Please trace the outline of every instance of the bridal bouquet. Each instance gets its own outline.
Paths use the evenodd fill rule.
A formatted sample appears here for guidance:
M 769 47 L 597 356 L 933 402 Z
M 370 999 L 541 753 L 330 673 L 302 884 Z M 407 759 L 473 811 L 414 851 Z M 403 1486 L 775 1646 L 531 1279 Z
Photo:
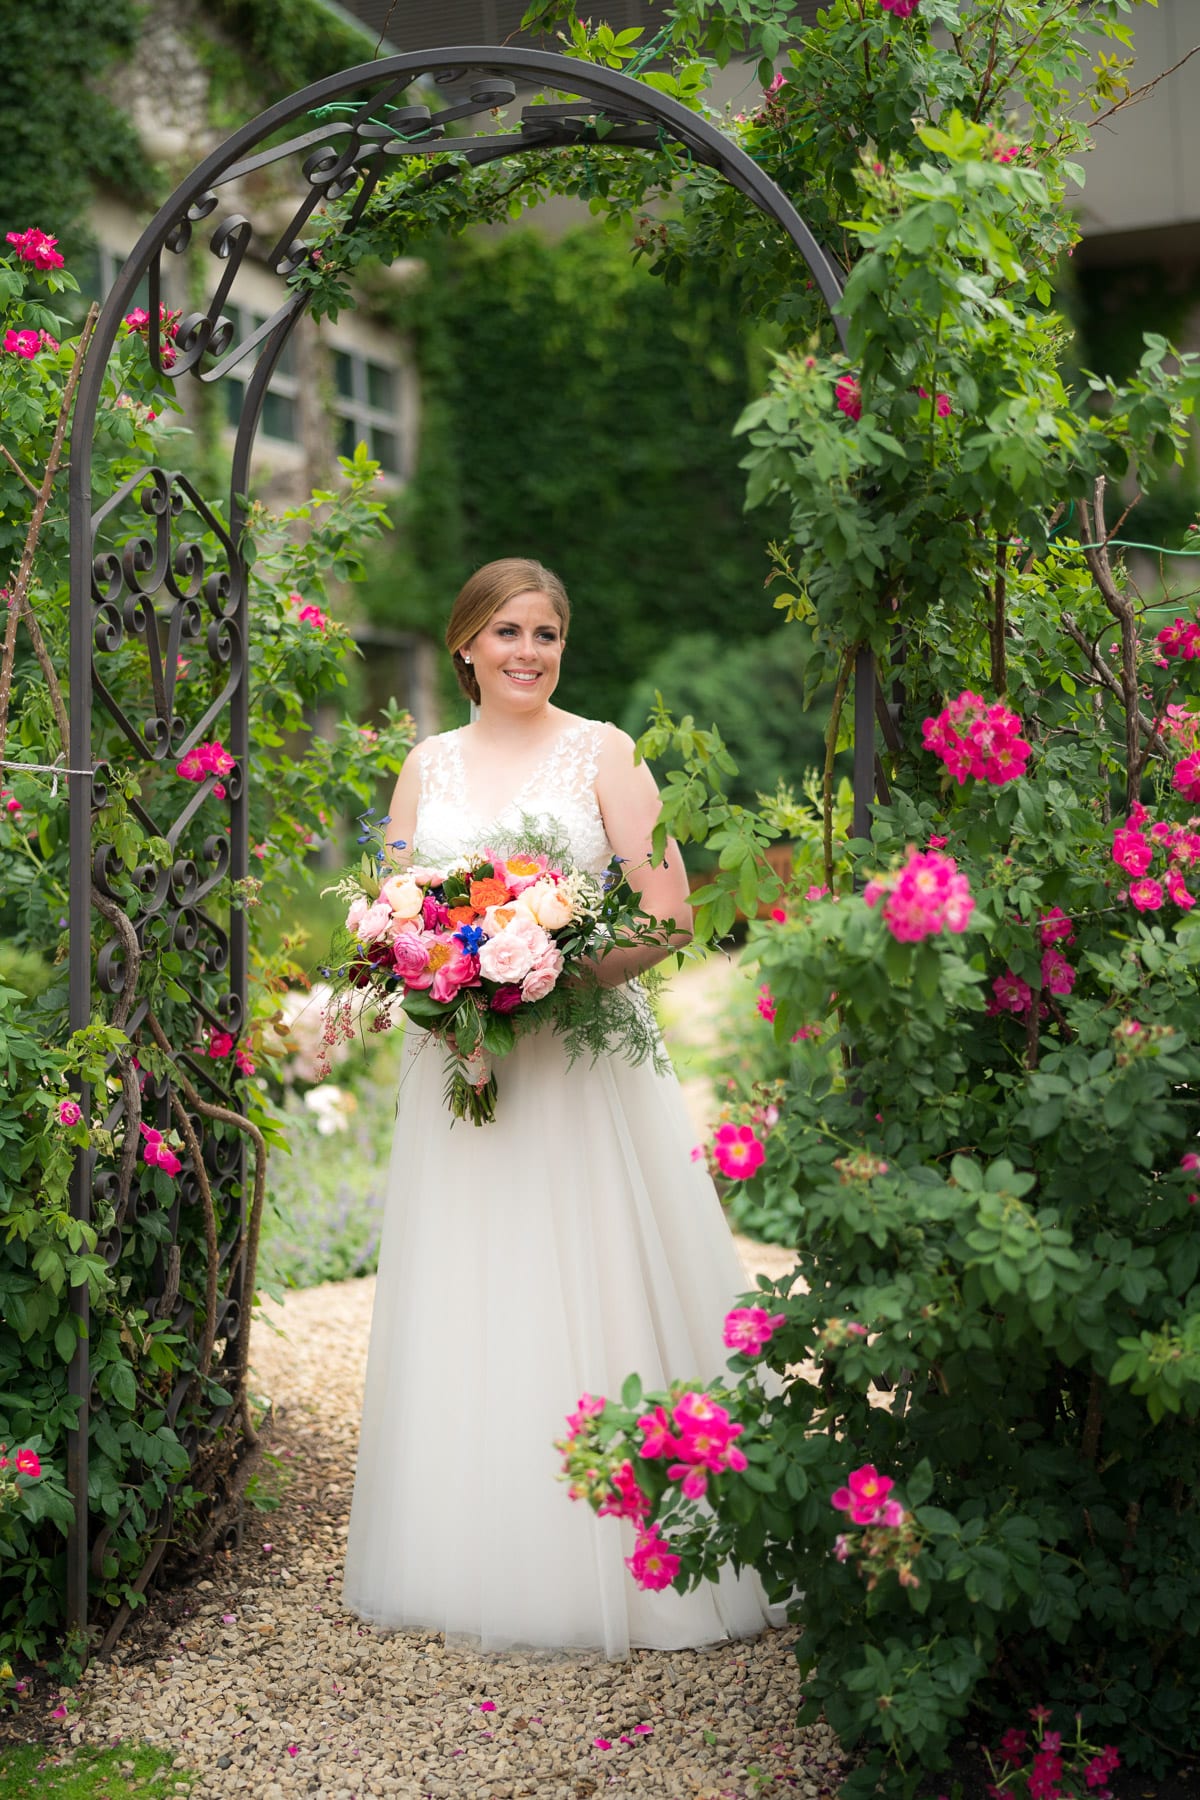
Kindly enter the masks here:
M 372 989 L 379 1006 L 372 1029 L 387 1029 L 393 1005 L 437 1037 L 447 1053 L 447 1103 L 454 1116 L 480 1125 L 494 1119 L 497 1088 L 493 1065 L 511 1051 L 520 1034 L 547 1023 L 564 1036 L 571 1056 L 618 1052 L 633 1062 L 664 1057 L 650 1010 L 626 990 L 601 987 L 588 963 L 621 945 L 662 943 L 674 924 L 651 919 L 619 870 L 597 875 L 568 866 L 549 843 L 530 835 L 439 867 L 414 866 L 398 871 L 388 860 L 381 836 L 386 819 L 367 837 L 378 837 L 377 848 L 329 890 L 348 902 L 344 937 L 334 941 L 343 961 L 327 972 L 335 994 L 326 1014 L 352 1015 L 351 990 Z

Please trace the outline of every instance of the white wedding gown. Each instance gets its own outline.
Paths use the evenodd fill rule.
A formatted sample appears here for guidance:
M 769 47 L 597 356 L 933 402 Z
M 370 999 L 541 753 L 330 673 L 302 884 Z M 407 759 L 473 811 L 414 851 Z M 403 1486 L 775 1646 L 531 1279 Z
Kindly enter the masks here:
M 425 1032 L 409 1029 L 389 1175 L 342 1598 L 356 1614 L 387 1629 L 431 1627 L 484 1650 L 599 1648 L 616 1660 L 634 1646 L 676 1649 L 754 1634 L 770 1622 L 757 1577 L 730 1571 L 690 1593 L 639 1591 L 623 1563 L 633 1547 L 632 1528 L 568 1498 L 554 1444 L 582 1393 L 615 1394 L 634 1371 L 649 1391 L 680 1378 L 706 1380 L 725 1372 L 722 1319 L 746 1281 L 711 1180 L 690 1157 L 694 1135 L 675 1076 L 612 1058 L 568 1068 L 561 1040 L 549 1029 L 528 1037 L 498 1065 L 496 1121 L 481 1127 L 453 1121 L 444 1104 L 442 1054 Z M 415 841 L 419 861 L 436 863 L 487 845 L 489 832 L 516 832 L 523 816 L 544 818 L 579 866 L 601 872 L 612 857 L 594 792 L 601 727 L 578 719 L 498 818 L 483 821 L 471 809 L 457 731 L 420 745 L 421 786 Z

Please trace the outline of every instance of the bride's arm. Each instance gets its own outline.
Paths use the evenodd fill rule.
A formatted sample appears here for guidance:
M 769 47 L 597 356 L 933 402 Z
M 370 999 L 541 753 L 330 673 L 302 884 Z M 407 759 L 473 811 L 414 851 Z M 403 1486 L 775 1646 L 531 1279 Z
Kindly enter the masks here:
M 649 968 L 692 941 L 692 917 L 686 873 L 678 846 L 669 838 L 664 859 L 657 867 L 651 864 L 652 836 L 661 809 L 657 786 L 647 764 L 636 762 L 633 739 L 610 725 L 606 730 L 596 780 L 596 795 L 609 841 L 623 863 L 623 871 L 651 918 L 673 922 L 674 930 L 663 933 L 661 945 L 617 950 L 598 960 L 597 972 L 602 985 L 613 986 Z
M 420 785 L 418 746 L 414 746 L 408 753 L 397 778 L 389 808 L 389 823 L 386 831 L 387 857 L 396 867 L 405 868 L 411 865 Z M 396 840 L 403 840 L 404 849 L 391 849 Z

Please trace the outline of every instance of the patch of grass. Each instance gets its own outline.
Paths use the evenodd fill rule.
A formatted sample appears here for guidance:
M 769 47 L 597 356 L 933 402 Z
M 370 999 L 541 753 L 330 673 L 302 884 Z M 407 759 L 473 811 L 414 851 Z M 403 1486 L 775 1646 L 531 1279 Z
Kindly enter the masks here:
M 58 1750 L 45 1745 L 24 1745 L 0 1752 L 0 1793 L 4 1800 L 172 1800 L 184 1783 L 189 1794 L 199 1773 L 172 1764 L 169 1754 L 157 1746 L 120 1743 L 108 1748 L 81 1746 Z

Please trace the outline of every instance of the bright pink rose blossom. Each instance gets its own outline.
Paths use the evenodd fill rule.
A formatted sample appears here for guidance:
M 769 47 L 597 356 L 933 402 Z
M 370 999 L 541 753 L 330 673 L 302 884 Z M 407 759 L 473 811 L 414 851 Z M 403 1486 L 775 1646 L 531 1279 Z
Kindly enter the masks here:
M 835 1509 L 847 1512 L 855 1524 L 870 1525 L 878 1521 L 894 1483 L 891 1478 L 880 1475 L 874 1465 L 867 1464 L 849 1474 L 847 1486 L 835 1490 L 831 1497 L 831 1503 Z
M 1172 774 L 1172 785 L 1186 800 L 1193 803 L 1200 802 L 1200 753 L 1196 753 L 1181 760 L 1175 767 Z
M 723 1332 L 724 1343 L 727 1347 L 743 1355 L 756 1356 L 779 1327 L 786 1323 L 786 1314 L 769 1315 L 764 1307 L 733 1308 L 725 1317 Z
M 671 1551 L 667 1540 L 659 1534 L 656 1525 L 640 1534 L 634 1554 L 624 1560 L 636 1584 L 643 1589 L 660 1590 L 670 1585 L 680 1565 L 680 1557 Z
M 853 421 L 859 421 L 862 413 L 862 401 L 860 384 L 855 376 L 847 374 L 841 377 L 835 385 L 836 404 L 843 414 Z
M 1159 910 L 1163 904 L 1164 892 L 1160 882 L 1151 878 L 1146 877 L 1131 882 L 1129 889 L 1129 898 L 1135 909 L 1143 912 Z
M 913 849 L 902 871 L 887 877 L 878 877 L 867 884 L 862 897 L 870 907 L 884 899 L 883 916 L 886 926 L 899 941 L 916 942 L 945 930 L 957 933 L 965 932 L 975 905 L 966 876 L 959 872 L 954 859 L 937 851 L 921 852 Z
M 57 248 L 57 239 L 49 236 L 37 228 L 29 228 L 22 233 L 10 232 L 6 234 L 7 241 L 14 246 L 16 257 L 43 272 L 64 267 L 64 258 Z
M 1020 734 L 1022 720 L 1001 702 L 990 703 L 967 689 L 935 716 L 922 721 L 923 745 L 941 760 L 961 786 L 969 776 L 999 786 L 1022 775 L 1032 747 Z
M 765 1159 L 765 1149 L 750 1126 L 726 1124 L 719 1127 L 714 1135 L 713 1156 L 721 1173 L 732 1179 L 743 1179 L 754 1173 Z
M 82 1112 L 77 1102 L 72 1099 L 64 1099 L 58 1103 L 57 1114 L 59 1124 L 64 1127 L 72 1127 L 80 1123 L 82 1119 Z

